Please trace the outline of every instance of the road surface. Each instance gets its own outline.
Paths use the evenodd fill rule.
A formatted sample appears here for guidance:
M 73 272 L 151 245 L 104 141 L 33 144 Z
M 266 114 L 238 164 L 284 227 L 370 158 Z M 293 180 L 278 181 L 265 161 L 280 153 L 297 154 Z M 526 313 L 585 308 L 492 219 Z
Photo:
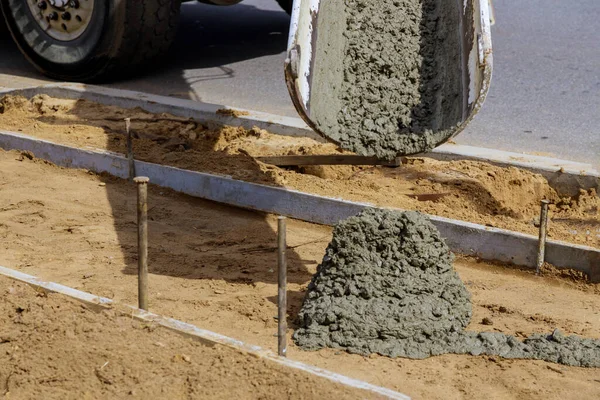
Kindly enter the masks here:
M 477 118 L 457 139 L 457 143 L 513 151 L 547 155 L 600 165 L 600 3 L 596 0 L 502 0 L 495 2 L 497 22 L 493 29 L 495 73 L 489 97 Z M 290 116 L 296 116 L 283 79 L 282 65 L 285 57 L 289 17 L 279 9 L 274 0 L 248 0 L 234 7 L 215 7 L 192 3 L 183 4 L 182 24 L 177 39 L 166 64 L 139 78 L 106 85 L 115 87 L 198 100 Z M 8 37 L 0 33 L 0 86 L 16 87 L 48 82 L 26 63 Z

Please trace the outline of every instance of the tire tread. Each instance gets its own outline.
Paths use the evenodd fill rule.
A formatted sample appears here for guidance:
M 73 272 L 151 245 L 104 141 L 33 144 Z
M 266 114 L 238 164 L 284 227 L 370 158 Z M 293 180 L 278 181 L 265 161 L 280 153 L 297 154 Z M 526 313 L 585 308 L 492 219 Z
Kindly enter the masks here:
M 99 72 L 92 80 L 103 76 L 113 76 L 132 72 L 137 68 L 144 67 L 150 61 L 166 53 L 171 45 L 175 37 L 179 18 L 181 0 L 126 0 L 126 19 L 123 36 L 119 46 L 114 53 L 104 70 Z

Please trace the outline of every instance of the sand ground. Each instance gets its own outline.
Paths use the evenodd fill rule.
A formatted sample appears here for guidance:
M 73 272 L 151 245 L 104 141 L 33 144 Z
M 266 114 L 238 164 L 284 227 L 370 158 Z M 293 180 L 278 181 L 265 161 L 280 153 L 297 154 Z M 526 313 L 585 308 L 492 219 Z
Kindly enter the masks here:
M 222 346 L 207 346 L 151 324 L 139 322 L 114 310 L 96 310 L 61 295 L 37 291 L 27 285 L 1 277 L 0 288 L 4 301 L 0 302 L 0 395 L 8 399 L 86 399 L 109 398 L 207 398 L 224 399 L 252 397 L 266 399 L 320 399 L 324 396 L 347 399 L 379 398 L 368 392 L 351 389 L 324 379 L 284 368 L 274 363 Z
M 150 254 L 150 307 L 152 311 L 274 350 L 276 346 L 276 290 L 275 217 L 231 208 L 150 186 L 149 204 Z M 130 304 L 137 303 L 135 187 L 124 181 L 79 170 L 62 169 L 24 154 L 1 151 L 0 161 L 0 265 Z M 397 390 L 420 399 L 501 399 L 509 398 L 554 399 L 596 399 L 600 397 L 600 374 L 598 370 L 568 367 L 538 361 L 504 360 L 495 357 L 443 356 L 420 361 L 373 356 L 363 357 L 332 350 L 305 353 L 290 343 L 289 357 Z M 528 272 L 459 257 L 454 266 L 473 295 L 474 315 L 470 329 L 500 331 L 522 337 L 535 332 L 550 332 L 556 327 L 567 333 L 600 338 L 600 285 L 588 285 L 578 274 L 548 270 L 542 278 Z M 288 225 L 289 251 L 289 320 L 291 336 L 305 289 L 331 237 L 331 228 L 290 220 Z M 46 346 L 19 346 L 23 358 L 44 360 L 41 366 L 69 363 L 63 352 L 54 353 Z M 56 394 L 68 389 L 68 369 L 59 368 L 47 373 L 51 380 L 45 385 Z M 102 390 L 92 368 L 84 390 Z M 119 339 L 113 338 L 112 347 L 101 354 L 109 356 L 125 351 Z M 72 316 L 62 324 L 65 330 L 80 323 Z M 173 372 L 166 367 L 159 366 L 166 377 Z M 492 325 L 483 325 L 483 317 L 491 320 Z M 165 361 L 174 355 L 165 351 Z

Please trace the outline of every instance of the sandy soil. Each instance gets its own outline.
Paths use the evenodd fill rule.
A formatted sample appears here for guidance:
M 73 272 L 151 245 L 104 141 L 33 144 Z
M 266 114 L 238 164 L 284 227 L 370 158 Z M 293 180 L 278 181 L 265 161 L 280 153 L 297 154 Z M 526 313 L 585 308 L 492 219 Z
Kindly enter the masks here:
M 171 316 L 275 351 L 276 345 L 276 290 L 275 217 L 226 207 L 150 186 L 150 307 L 152 311 Z M 135 188 L 126 182 L 81 171 L 61 169 L 36 159 L 31 160 L 15 152 L 0 152 L 0 264 L 129 304 L 136 304 L 136 233 Z M 573 368 L 541 362 L 451 355 L 420 361 L 373 356 L 363 357 L 330 350 L 305 353 L 290 343 L 289 357 L 397 390 L 420 399 L 498 399 L 503 398 L 552 399 L 596 399 L 600 397 L 600 372 L 596 369 Z M 522 337 L 535 332 L 550 332 L 556 327 L 567 333 L 600 338 L 600 285 L 589 285 L 575 274 L 548 271 L 544 277 L 460 257 L 454 265 L 473 295 L 474 313 L 471 330 L 496 330 Z M 291 335 L 304 292 L 331 236 L 331 228 L 289 220 L 289 322 Z M 102 366 L 104 358 L 93 366 Z
M 0 283 L 3 300 L 0 305 L 0 394 L 9 399 L 30 399 L 165 398 L 229 399 L 233 398 L 290 399 L 320 399 L 326 396 L 348 399 L 375 398 L 369 392 L 351 389 L 305 373 L 286 369 L 274 363 L 221 346 L 204 346 L 198 342 L 153 325 L 136 321 L 114 310 L 92 310 L 82 304 L 63 296 L 38 292 L 31 287 L 2 277 Z
M 310 139 L 282 137 L 257 129 L 207 127 L 192 121 L 167 115 L 148 114 L 139 109 L 129 110 L 82 101 L 53 99 L 46 96 L 37 96 L 31 99 L 8 97 L 0 101 L 0 128 L 23 132 L 37 137 L 81 147 L 102 149 L 125 153 L 124 117 L 132 117 L 132 130 L 140 138 L 133 141 L 136 159 L 226 175 L 239 179 L 292 188 L 312 193 L 387 206 L 417 210 L 428 213 L 536 235 L 540 200 L 546 198 L 552 200 L 549 230 L 549 238 L 600 247 L 600 199 L 594 191 L 582 192 L 574 198 L 559 196 L 542 176 L 515 168 L 503 168 L 484 163 L 467 161 L 442 162 L 424 158 L 412 158 L 401 168 L 336 166 L 317 166 L 283 169 L 258 162 L 254 157 L 270 155 L 297 154 L 335 154 L 340 152 L 334 145 L 318 143 Z

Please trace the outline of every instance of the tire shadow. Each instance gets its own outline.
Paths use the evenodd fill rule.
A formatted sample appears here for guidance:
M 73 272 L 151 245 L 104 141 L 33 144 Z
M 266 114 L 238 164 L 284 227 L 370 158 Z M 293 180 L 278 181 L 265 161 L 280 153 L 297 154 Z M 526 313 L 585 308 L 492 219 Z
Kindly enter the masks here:
M 276 244 L 276 218 L 270 215 L 238 209 L 180 194 L 170 190 L 150 185 L 149 198 L 149 268 L 151 273 L 191 279 L 221 280 L 234 283 L 277 283 Z M 154 115 L 138 109 L 127 110 L 99 105 L 80 99 L 66 111 L 53 113 L 55 107 L 41 105 L 38 121 L 62 127 L 58 140 L 72 144 L 80 139 L 85 143 L 76 146 L 87 147 L 91 144 L 103 150 L 125 155 L 127 143 L 124 117 L 131 117 L 134 159 L 180 168 L 229 176 L 235 179 L 252 181 L 271 186 L 282 186 L 276 175 L 278 168 L 264 165 L 232 145 L 239 138 L 252 138 L 255 133 L 239 127 L 222 127 L 215 124 L 164 115 Z M 137 274 L 136 186 L 132 183 L 123 186 L 123 180 L 105 176 L 106 194 L 111 205 L 115 228 L 126 263 L 122 271 L 126 274 Z M 304 260 L 296 250 L 288 247 L 289 283 L 305 284 L 312 276 L 305 263 L 314 264 L 319 260 Z M 96 138 L 90 139 L 92 133 L 77 134 L 73 124 L 87 125 L 87 132 L 93 131 Z M 294 247 L 318 239 L 309 235 L 303 241 L 290 243 Z M 328 240 L 321 243 L 324 250 Z

